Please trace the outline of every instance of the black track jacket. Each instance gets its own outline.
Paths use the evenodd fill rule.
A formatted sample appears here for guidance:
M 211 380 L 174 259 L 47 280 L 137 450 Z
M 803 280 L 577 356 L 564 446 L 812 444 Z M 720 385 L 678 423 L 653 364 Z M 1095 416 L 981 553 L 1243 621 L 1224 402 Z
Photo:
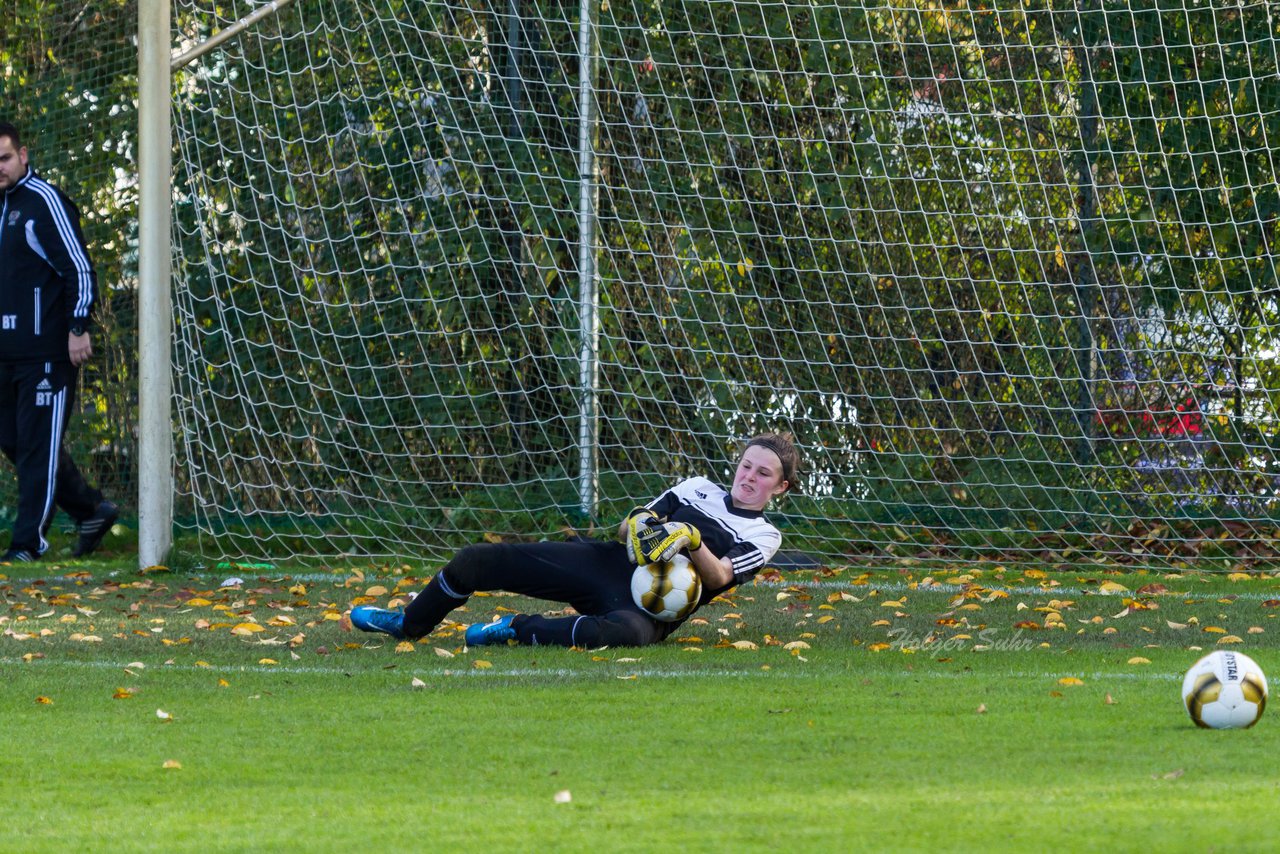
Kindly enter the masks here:
M 97 296 L 96 275 L 81 232 L 79 211 L 70 198 L 28 169 L 27 174 L 4 194 L 0 214 L 0 362 L 11 363 L 69 360 L 68 337 L 72 324 L 89 328 L 90 314 Z

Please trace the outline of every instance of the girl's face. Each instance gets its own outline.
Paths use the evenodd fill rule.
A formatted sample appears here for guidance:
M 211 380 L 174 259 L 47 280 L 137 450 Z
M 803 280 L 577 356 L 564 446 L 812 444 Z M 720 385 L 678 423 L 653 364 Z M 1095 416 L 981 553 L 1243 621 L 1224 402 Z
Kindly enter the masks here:
M 730 493 L 734 505 L 740 509 L 763 510 L 771 498 L 786 491 L 789 485 L 783 478 L 781 461 L 776 453 L 759 445 L 749 446 L 738 463 Z

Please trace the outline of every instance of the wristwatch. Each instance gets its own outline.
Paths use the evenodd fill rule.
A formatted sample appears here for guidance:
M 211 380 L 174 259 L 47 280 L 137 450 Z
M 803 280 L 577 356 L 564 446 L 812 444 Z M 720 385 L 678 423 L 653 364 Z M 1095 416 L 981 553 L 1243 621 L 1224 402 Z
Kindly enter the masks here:
M 69 326 L 69 330 L 70 334 L 76 336 L 81 336 L 87 332 L 85 325 L 81 322 L 76 322 Z

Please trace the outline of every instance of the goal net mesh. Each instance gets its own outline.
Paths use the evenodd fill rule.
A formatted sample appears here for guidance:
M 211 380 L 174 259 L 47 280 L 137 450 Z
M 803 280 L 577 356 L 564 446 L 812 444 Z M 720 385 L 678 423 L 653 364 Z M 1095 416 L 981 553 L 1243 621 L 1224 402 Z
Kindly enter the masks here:
M 759 430 L 791 430 L 807 458 L 798 491 L 770 509 L 789 549 L 830 565 L 866 560 L 1065 561 L 1076 555 L 1162 568 L 1209 556 L 1238 569 L 1268 555 L 1277 527 L 1277 146 L 1280 142 L 1277 23 L 1270 3 L 870 3 L 598 0 L 586 7 L 547 0 L 309 0 L 297 2 L 175 74 L 175 351 L 179 507 L 206 554 L 440 559 L 460 544 L 487 538 L 609 534 L 622 514 L 684 475 L 728 482 L 740 442 Z M 259 5 L 178 1 L 173 19 L 179 43 L 195 44 Z

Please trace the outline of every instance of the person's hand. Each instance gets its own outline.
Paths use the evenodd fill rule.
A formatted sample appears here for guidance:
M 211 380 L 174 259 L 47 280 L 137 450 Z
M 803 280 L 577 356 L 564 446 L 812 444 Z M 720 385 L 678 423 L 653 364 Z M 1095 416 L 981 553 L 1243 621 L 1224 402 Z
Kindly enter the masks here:
M 78 335 L 69 333 L 68 344 L 69 358 L 72 364 L 77 367 L 81 366 L 91 358 L 93 352 L 89 332 Z
M 651 524 L 657 522 L 658 518 L 657 514 L 645 507 L 641 507 L 632 511 L 627 518 L 626 533 L 624 539 L 629 560 L 634 564 L 640 565 L 650 562 L 644 559 L 644 553 L 641 542 L 643 532 L 647 530 Z
M 701 533 L 696 527 L 682 522 L 669 522 L 647 527 L 639 537 L 640 549 L 647 563 L 653 563 L 670 561 L 683 549 L 687 547 L 691 552 L 701 547 Z

